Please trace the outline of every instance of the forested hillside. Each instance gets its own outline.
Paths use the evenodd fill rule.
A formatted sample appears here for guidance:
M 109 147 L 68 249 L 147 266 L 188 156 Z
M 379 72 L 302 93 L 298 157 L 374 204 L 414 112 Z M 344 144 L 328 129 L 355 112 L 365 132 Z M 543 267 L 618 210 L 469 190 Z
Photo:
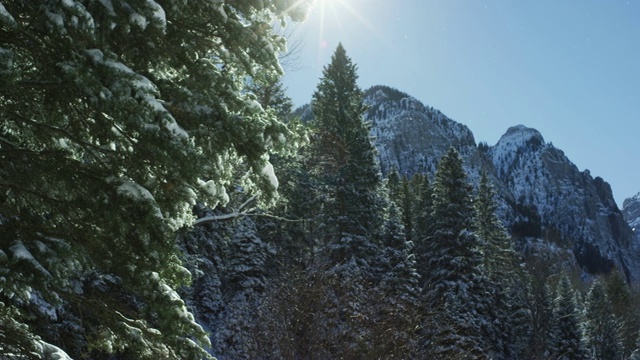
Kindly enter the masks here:
M 568 231 L 513 238 L 514 227 L 534 217 L 535 194 L 524 193 L 510 205 L 500 181 L 516 186 L 523 150 L 475 145 L 471 132 L 430 107 L 426 110 L 439 132 L 417 132 L 405 142 L 417 148 L 428 134 L 431 152 L 422 152 L 415 164 L 406 149 L 379 152 L 380 143 L 395 144 L 388 118 L 400 109 L 394 105 L 372 106 L 371 95 L 388 97 L 420 117 L 421 104 L 396 91 L 364 92 L 358 85 L 357 66 L 339 44 L 316 87 L 305 121 L 290 114 L 290 102 L 278 80 L 282 73 L 277 56 L 285 51 L 286 39 L 273 33 L 274 22 L 303 19 L 307 3 L 296 1 L 191 2 L 178 1 L 3 1 L 0 8 L 0 357 L 10 359 L 355 359 L 639 359 L 640 298 L 634 287 L 633 257 L 620 255 L 611 265 L 595 271 L 524 246 L 539 241 L 561 244 Z M 542 142 L 528 142 L 544 156 L 559 154 Z M 613 209 L 598 207 L 597 216 L 613 215 L 608 226 L 619 225 Z M 512 205 L 520 212 L 504 222 L 505 208 Z M 601 201 L 608 199 L 604 184 L 594 191 Z M 588 226 L 583 228 L 586 240 L 600 228 Z

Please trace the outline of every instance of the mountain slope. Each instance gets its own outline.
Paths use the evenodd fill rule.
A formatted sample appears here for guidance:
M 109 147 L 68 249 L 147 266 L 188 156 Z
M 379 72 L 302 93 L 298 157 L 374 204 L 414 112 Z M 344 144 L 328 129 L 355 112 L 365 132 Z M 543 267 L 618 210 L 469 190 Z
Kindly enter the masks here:
M 479 172 L 484 169 L 493 181 L 500 197 L 500 215 L 523 251 L 539 251 L 541 247 L 563 253 L 565 258 L 588 273 L 606 273 L 615 268 L 623 271 L 629 280 L 640 280 L 640 258 L 634 235 L 614 201 L 609 184 L 599 177 L 593 178 L 587 170 L 582 172 L 558 149 L 546 142 L 538 131 L 521 125 L 510 128 L 494 146 L 476 145 L 472 132 L 465 126 L 450 119 L 439 111 L 427 106 L 403 92 L 384 86 L 375 86 L 365 92 L 365 101 L 369 106 L 366 117 L 372 124 L 371 132 L 377 147 L 382 168 L 385 172 L 394 166 L 401 174 L 432 173 L 438 160 L 452 145 L 463 155 L 466 169 L 472 182 L 477 182 Z

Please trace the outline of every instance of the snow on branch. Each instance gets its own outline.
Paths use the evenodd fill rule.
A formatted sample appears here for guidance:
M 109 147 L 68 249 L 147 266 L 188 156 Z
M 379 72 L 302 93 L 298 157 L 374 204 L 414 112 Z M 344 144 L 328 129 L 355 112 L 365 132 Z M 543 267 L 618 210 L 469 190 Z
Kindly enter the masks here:
M 193 225 L 196 226 L 205 224 L 216 221 L 221 221 L 234 219 L 243 216 L 250 215 L 243 210 L 250 204 L 256 200 L 257 196 L 255 194 L 243 203 L 235 210 L 230 213 L 218 215 L 213 215 L 204 217 L 196 220 Z

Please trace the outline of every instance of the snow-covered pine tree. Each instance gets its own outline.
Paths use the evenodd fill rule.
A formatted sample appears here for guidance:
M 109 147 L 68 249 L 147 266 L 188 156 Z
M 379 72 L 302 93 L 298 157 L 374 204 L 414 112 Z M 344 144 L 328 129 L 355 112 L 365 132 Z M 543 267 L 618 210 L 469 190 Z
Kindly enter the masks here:
M 429 358 L 438 359 L 463 358 L 486 358 L 492 356 L 489 342 L 495 335 L 489 309 L 491 300 L 487 295 L 491 290 L 482 266 L 482 257 L 479 240 L 471 231 L 473 224 L 472 187 L 467 181 L 460 156 L 453 147 L 442 158 L 437 169 L 433 186 L 433 204 L 431 234 L 426 240 L 427 275 L 425 280 L 426 300 L 426 318 L 423 327 L 426 337 L 425 348 Z
M 212 328 L 212 349 L 215 356 L 221 359 L 238 359 L 257 358 L 262 355 L 256 353 L 256 320 L 257 312 L 266 291 L 267 258 L 274 254 L 274 248 L 260 239 L 256 232 L 254 221 L 250 218 L 244 217 L 234 221 L 232 232 L 226 252 L 221 286 L 224 298 L 225 307 L 218 320 Z
M 411 182 L 407 176 L 403 176 L 401 184 L 402 188 L 401 189 L 401 201 L 399 205 L 401 210 L 402 219 L 405 229 L 405 235 L 407 241 L 413 242 L 413 238 L 414 218 L 415 218 L 414 213 L 416 203 L 415 198 L 415 193 L 413 188 Z
M 390 201 L 394 203 L 398 207 L 403 225 L 404 225 L 406 240 L 411 242 L 413 231 L 413 223 L 414 217 L 415 199 L 411 183 L 407 177 L 405 176 L 400 177 L 395 167 L 392 167 L 387 177 L 387 187 Z
M 544 283 L 536 284 L 532 282 L 530 288 L 530 292 L 528 298 L 528 307 L 531 318 L 531 333 L 526 354 L 528 358 L 547 357 L 551 356 L 552 350 L 552 336 L 554 320 L 553 315 L 553 297 L 552 292 L 548 284 Z
M 620 333 L 623 343 L 624 355 L 629 357 L 631 352 L 635 350 L 638 344 L 640 329 L 640 313 L 637 309 L 637 305 L 629 285 L 626 281 L 622 273 L 615 268 L 606 279 L 605 287 L 607 296 L 611 304 L 612 312 L 623 324 Z
M 387 176 L 387 187 L 390 200 L 400 207 L 401 199 L 401 180 L 399 175 L 395 166 L 392 166 Z
M 267 153 L 286 148 L 287 128 L 270 112 L 263 111 L 251 93 L 243 90 L 247 76 L 281 73 L 276 53 L 285 49 L 285 40 L 272 32 L 272 22 L 303 17 L 306 4 L 298 1 L 187 2 L 173 1 L 54 1 L 4 1 L 0 13 L 0 144 L 0 192 L 0 277 L 5 278 L 0 295 L 0 305 L 11 309 L 17 322 L 34 323 L 48 320 L 24 314 L 25 307 L 36 295 L 52 306 L 60 304 L 95 317 L 95 327 L 83 322 L 82 333 L 92 349 L 144 358 L 203 358 L 208 341 L 205 332 L 195 322 L 174 289 L 190 279 L 182 264 L 172 231 L 194 220 L 191 209 L 197 199 L 211 206 L 228 201 L 226 187 L 234 180 L 233 171 L 239 162 L 247 164 L 243 188 L 267 201 L 274 192 L 274 180 Z M 141 306 L 130 312 L 122 298 L 106 296 L 82 286 L 82 278 L 87 272 L 109 277 Z M 6 322 L 0 322 L 0 333 L 10 331 Z
M 584 343 L 583 334 L 580 325 L 580 315 L 577 310 L 574 290 L 568 277 L 565 275 L 561 279 L 558 285 L 557 294 L 554 305 L 554 314 L 552 344 L 553 353 L 554 358 L 565 360 L 576 360 L 588 358 Z
M 381 253 L 375 263 L 376 271 L 379 272 L 380 283 L 373 289 L 368 301 L 370 308 L 368 312 L 372 320 L 373 330 L 372 334 L 374 347 L 371 354 L 375 356 L 405 358 L 414 358 L 419 347 L 415 337 L 415 329 L 419 324 L 419 311 L 420 307 L 419 288 L 419 276 L 416 271 L 415 260 L 412 250 L 412 243 L 407 241 L 400 217 L 400 212 L 395 204 L 391 202 L 385 227 Z
M 372 334 L 375 318 L 368 303 L 380 279 L 373 263 L 380 255 L 384 226 L 385 211 L 388 203 L 376 157 L 376 153 L 369 134 L 369 125 L 364 122 L 363 114 L 366 109 L 361 89 L 357 85 L 356 67 L 351 61 L 342 45 L 338 46 L 329 63 L 325 68 L 311 103 L 314 119 L 310 122 L 311 138 L 308 157 L 303 161 L 309 167 L 310 185 L 307 195 L 316 206 L 310 215 L 309 228 L 317 242 L 317 251 L 312 262 L 308 264 L 310 281 L 323 290 L 310 320 L 311 326 L 317 328 L 312 339 L 308 339 L 310 348 L 316 351 L 318 357 L 331 358 L 352 358 L 360 356 L 373 346 Z
M 414 243 L 414 253 L 416 256 L 416 266 L 418 273 L 421 277 L 420 282 L 422 288 L 426 287 L 424 283 L 427 277 L 428 259 L 429 259 L 427 245 L 429 242 L 428 237 L 430 236 L 432 221 L 431 215 L 433 203 L 433 191 L 427 175 L 417 173 L 413 175 L 411 182 L 411 186 L 415 194 L 417 194 L 417 199 L 415 202 L 413 212 L 413 226 L 411 238 Z
M 607 296 L 603 285 L 599 280 L 595 280 L 588 293 L 585 305 L 583 329 L 584 331 L 585 342 L 590 359 L 603 359 L 617 360 L 623 358 L 622 343 L 619 335 L 621 327 L 620 321 L 615 316 L 612 312 L 612 306 Z
M 319 189 L 323 210 L 321 235 L 328 251 L 329 261 L 335 265 L 345 264 L 352 262 L 359 266 L 367 266 L 378 250 L 383 223 L 385 200 L 381 193 L 382 182 L 379 165 L 376 158 L 376 151 L 369 134 L 369 124 L 365 123 L 363 116 L 366 106 L 363 101 L 363 93 L 357 84 L 356 66 L 346 54 L 344 47 L 340 43 L 331 59 L 331 63 L 324 68 L 322 77 L 313 96 L 312 109 L 314 116 L 312 124 L 314 133 L 312 140 L 312 173 L 317 175 L 323 188 Z
M 485 269 L 492 286 L 492 317 L 494 322 L 496 338 L 490 341 L 496 353 L 501 354 L 503 358 L 514 358 L 521 354 L 527 344 L 530 330 L 530 314 L 526 307 L 526 282 L 527 278 L 520 266 L 518 257 L 512 247 L 511 240 L 497 215 L 497 205 L 495 201 L 495 191 L 489 181 L 487 173 L 482 171 L 474 203 L 474 215 L 475 233 L 481 243 Z

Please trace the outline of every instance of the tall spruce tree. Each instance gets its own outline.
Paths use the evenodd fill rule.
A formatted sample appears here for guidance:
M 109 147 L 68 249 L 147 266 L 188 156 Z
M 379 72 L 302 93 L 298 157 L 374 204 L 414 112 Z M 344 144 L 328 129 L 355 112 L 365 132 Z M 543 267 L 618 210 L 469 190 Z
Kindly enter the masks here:
M 425 347 L 429 357 L 435 359 L 464 358 L 485 358 L 493 356 L 489 342 L 495 335 L 489 310 L 491 300 L 487 295 L 491 290 L 484 273 L 479 239 L 471 232 L 473 224 L 472 187 L 467 181 L 460 156 L 455 149 L 451 148 L 442 158 L 437 169 L 433 186 L 433 204 L 431 234 L 426 240 L 427 275 L 425 281 L 427 316 L 423 327 L 426 333 Z
M 524 350 L 527 343 L 530 330 L 530 314 L 526 306 L 526 290 L 523 286 L 523 282 L 526 282 L 526 275 L 520 267 L 518 258 L 512 247 L 510 238 L 497 215 L 497 205 L 495 199 L 495 191 L 489 181 L 487 173 L 483 170 L 474 203 L 475 217 L 474 215 L 475 233 L 481 243 L 485 269 L 492 286 L 491 294 L 492 298 L 491 317 L 495 319 L 496 337 L 490 341 L 495 352 L 506 358 L 518 357 Z
M 411 181 L 411 186 L 417 195 L 417 200 L 415 203 L 413 211 L 413 225 L 411 238 L 414 243 L 414 252 L 416 256 L 416 266 L 418 273 L 421 277 L 420 282 L 422 288 L 424 284 L 427 278 L 428 260 L 429 259 L 427 245 L 429 242 L 428 238 L 430 235 L 432 222 L 431 215 L 433 204 L 433 191 L 427 175 L 418 174 L 414 174 Z
M 51 320 L 25 311 L 34 299 L 51 307 L 64 306 L 82 316 L 82 354 L 90 348 L 134 358 L 204 358 L 208 341 L 204 330 L 197 324 L 174 289 L 190 280 L 181 262 L 173 231 L 194 220 L 191 210 L 197 199 L 212 206 L 228 201 L 227 187 L 232 184 L 239 163 L 245 164 L 242 188 L 267 200 L 275 193 L 268 153 L 285 148 L 286 127 L 258 105 L 253 94 L 243 89 L 247 78 L 262 74 L 281 74 L 276 52 L 284 51 L 286 40 L 272 32 L 273 21 L 283 22 L 288 15 L 301 19 L 306 5 L 297 1 L 250 0 L 238 2 L 132 1 L 5 1 L 0 8 L 0 194 L 0 276 L 3 280 L 0 302 L 13 321 L 0 321 L 0 334 L 12 332 L 18 322 L 28 335 L 15 345 L 0 341 L 0 350 L 47 346 L 34 335 L 55 343 L 60 340 L 41 332 L 35 335 L 35 326 Z M 105 279 L 121 288 L 121 292 L 106 292 L 94 287 Z M 97 274 L 98 281 L 87 281 L 90 274 Z
M 415 206 L 414 195 L 411 182 L 409 180 L 406 176 L 400 176 L 395 167 L 392 167 L 387 177 L 387 187 L 390 201 L 396 205 L 400 211 L 400 215 L 405 231 L 405 236 L 407 241 L 411 241 L 413 233 L 414 210 Z
M 583 329 L 588 352 L 590 359 L 608 359 L 615 360 L 623 358 L 622 343 L 620 337 L 620 323 L 612 312 L 612 306 L 606 294 L 604 287 L 600 281 L 596 280 L 592 285 L 586 298 Z
M 331 58 L 331 62 L 325 69 L 312 101 L 314 136 L 312 140 L 313 173 L 318 176 L 323 187 L 319 194 L 323 199 L 322 237 L 332 263 L 343 264 L 354 261 L 357 266 L 364 265 L 373 258 L 377 250 L 383 225 L 384 198 L 381 194 L 381 176 L 375 150 L 369 134 L 369 124 L 365 123 L 363 116 L 366 107 L 363 101 L 363 93 L 356 83 L 357 79 L 356 66 L 346 54 L 345 48 L 340 44 Z
M 551 356 L 552 352 L 553 328 L 554 321 L 553 314 L 553 299 L 552 290 L 546 282 L 534 283 L 531 280 L 530 292 L 528 298 L 528 307 L 531 318 L 531 332 L 526 353 L 528 358 L 547 357 Z
M 578 313 L 574 290 L 568 277 L 564 275 L 558 284 L 557 295 L 554 306 L 554 327 L 552 341 L 553 356 L 558 359 L 569 360 L 576 360 L 588 358 L 584 343 L 583 334 L 580 325 L 580 314 Z
M 620 333 L 623 343 L 624 355 L 629 357 L 631 352 L 637 348 L 640 330 L 640 314 L 630 288 L 621 272 L 615 268 L 608 277 L 605 286 L 608 299 L 611 303 L 612 313 L 624 323 Z

